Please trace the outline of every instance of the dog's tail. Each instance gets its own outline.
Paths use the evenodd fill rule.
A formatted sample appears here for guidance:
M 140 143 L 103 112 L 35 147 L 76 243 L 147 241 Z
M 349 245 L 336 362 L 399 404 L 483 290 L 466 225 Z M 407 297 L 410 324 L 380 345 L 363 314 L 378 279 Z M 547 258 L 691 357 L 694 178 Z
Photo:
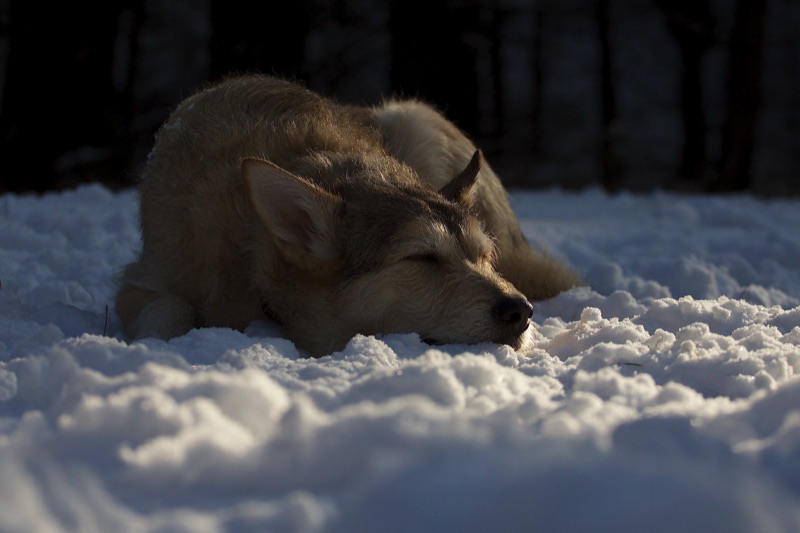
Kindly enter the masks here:
M 585 284 L 575 272 L 560 260 L 544 251 L 536 251 L 526 244 L 515 247 L 512 253 L 501 254 L 498 261 L 498 271 L 531 301 L 540 301 L 552 298 L 562 292 Z

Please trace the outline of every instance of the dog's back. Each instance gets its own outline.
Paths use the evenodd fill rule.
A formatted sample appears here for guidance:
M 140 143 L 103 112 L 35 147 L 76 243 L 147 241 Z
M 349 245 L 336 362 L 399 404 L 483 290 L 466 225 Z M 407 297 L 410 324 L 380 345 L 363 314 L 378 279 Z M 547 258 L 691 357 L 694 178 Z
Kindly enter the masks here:
M 438 194 L 466 166 L 475 149 L 464 135 L 431 108 L 418 102 L 392 102 L 374 109 L 339 106 L 295 84 L 267 76 L 249 76 L 232 79 L 195 94 L 180 105 L 160 131 L 141 183 L 141 217 L 143 248 L 139 260 L 126 268 L 116 304 L 118 313 L 131 336 L 174 337 L 196 326 L 226 326 L 240 329 L 265 314 L 282 324 L 287 335 L 315 355 L 340 347 L 355 333 L 419 331 L 426 319 L 440 321 L 435 340 L 448 342 L 515 339 L 527 323 L 516 315 L 529 313 L 514 288 L 490 269 L 481 268 L 482 284 L 475 285 L 473 308 L 488 298 L 487 324 L 476 329 L 469 316 L 452 313 L 453 334 L 447 333 L 447 313 L 431 310 L 437 300 L 446 306 L 447 298 L 433 294 L 424 311 L 397 304 L 391 288 L 407 270 L 423 275 L 416 264 L 390 275 L 392 254 L 386 242 L 403 248 L 397 234 L 457 254 L 482 246 L 482 230 L 464 232 L 456 226 L 469 226 L 473 207 L 498 243 L 496 262 L 500 271 L 532 298 L 548 297 L 575 284 L 578 279 L 562 265 L 532 251 L 523 237 L 498 178 L 485 165 L 477 176 L 462 178 L 464 190 L 472 190 L 468 207 Z M 498 323 L 495 298 L 505 301 L 516 323 Z M 440 236 L 430 229 L 448 226 L 450 219 L 459 221 Z M 364 298 L 376 298 L 372 305 L 357 305 Z M 410 280 L 415 290 L 425 284 Z

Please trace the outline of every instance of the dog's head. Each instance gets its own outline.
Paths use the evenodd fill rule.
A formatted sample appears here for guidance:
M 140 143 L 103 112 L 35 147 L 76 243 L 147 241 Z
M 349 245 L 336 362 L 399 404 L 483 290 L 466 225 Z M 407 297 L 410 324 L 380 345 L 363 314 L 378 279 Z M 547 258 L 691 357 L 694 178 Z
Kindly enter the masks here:
M 366 165 L 367 177 L 341 170 L 333 186 L 325 189 L 272 163 L 248 158 L 241 164 L 246 188 L 255 211 L 270 235 L 283 261 L 291 267 L 278 269 L 284 279 L 272 279 L 265 283 L 279 287 L 256 287 L 268 295 L 270 311 L 283 324 L 288 336 L 313 355 L 321 355 L 342 347 L 355 334 L 414 332 L 429 343 L 504 343 L 519 350 L 533 310 L 527 299 L 495 271 L 496 247 L 471 209 L 470 194 L 480 172 L 481 155 L 478 151 L 465 169 L 438 192 L 422 186 L 411 170 L 395 162 Z M 382 179 L 389 172 L 392 179 Z

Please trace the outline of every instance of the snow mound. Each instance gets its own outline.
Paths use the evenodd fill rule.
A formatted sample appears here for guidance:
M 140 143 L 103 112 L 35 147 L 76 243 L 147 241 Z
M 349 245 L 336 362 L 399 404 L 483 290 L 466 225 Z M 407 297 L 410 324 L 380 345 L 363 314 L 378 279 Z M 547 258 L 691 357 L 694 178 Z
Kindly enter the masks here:
M 116 273 L 134 257 L 139 243 L 135 192 L 113 193 L 96 185 L 58 194 L 0 197 L 0 473 L 0 531 L 437 531 L 679 531 L 788 532 L 800 530 L 800 235 L 800 202 L 662 194 L 609 196 L 595 189 L 581 193 L 512 191 L 512 203 L 531 241 L 556 251 L 577 268 L 592 288 L 575 289 L 536 306 L 530 351 L 521 354 L 495 344 L 429 347 L 412 334 L 354 338 L 343 351 L 320 359 L 305 359 L 267 323 L 255 323 L 243 333 L 209 327 L 170 341 L 127 342 L 112 309 Z

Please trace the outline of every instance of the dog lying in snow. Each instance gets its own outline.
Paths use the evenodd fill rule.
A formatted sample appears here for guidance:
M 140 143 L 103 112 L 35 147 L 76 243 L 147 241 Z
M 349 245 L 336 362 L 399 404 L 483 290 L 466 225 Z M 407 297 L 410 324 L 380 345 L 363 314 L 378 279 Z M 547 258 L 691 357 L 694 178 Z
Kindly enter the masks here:
M 348 106 L 332 102 L 292 82 L 268 76 L 250 75 L 228 79 L 186 98 L 161 128 L 141 181 L 141 223 L 143 246 L 139 259 L 124 269 L 115 307 L 129 336 L 175 338 L 195 327 L 220 326 L 242 329 L 254 320 L 268 318 L 278 323 L 287 337 L 313 357 L 339 350 L 356 334 L 413 332 L 429 343 L 502 343 L 520 349 L 532 310 L 529 300 L 547 299 L 580 283 L 576 275 L 561 263 L 529 246 L 509 205 L 506 192 L 475 146 L 460 130 L 430 106 L 415 100 L 392 100 L 373 108 Z

